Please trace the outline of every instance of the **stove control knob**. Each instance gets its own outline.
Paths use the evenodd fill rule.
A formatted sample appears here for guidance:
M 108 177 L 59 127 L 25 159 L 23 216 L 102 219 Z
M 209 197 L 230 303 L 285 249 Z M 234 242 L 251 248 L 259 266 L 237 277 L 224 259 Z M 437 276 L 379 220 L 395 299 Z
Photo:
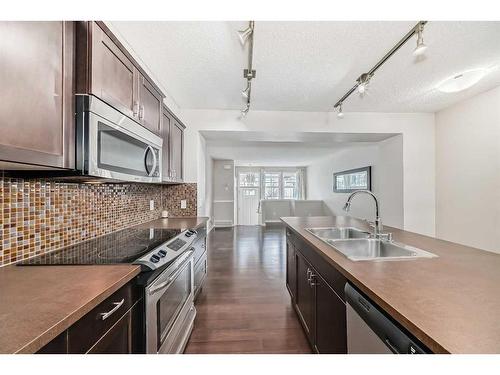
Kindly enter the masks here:
M 158 255 L 155 254 L 151 256 L 150 261 L 154 263 L 155 263 L 159 262 L 160 258 Z
M 185 236 L 187 237 L 191 237 L 192 235 L 193 234 L 189 231 L 187 232 L 186 232 Z
M 158 251 L 157 255 L 161 257 L 161 258 L 165 257 L 167 253 L 166 251 L 162 249 L 163 250 Z

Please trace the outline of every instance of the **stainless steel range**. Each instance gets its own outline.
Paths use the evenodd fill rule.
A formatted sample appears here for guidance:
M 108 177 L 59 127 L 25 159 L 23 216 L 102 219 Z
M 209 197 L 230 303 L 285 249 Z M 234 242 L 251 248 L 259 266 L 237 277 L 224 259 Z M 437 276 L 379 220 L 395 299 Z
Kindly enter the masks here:
M 22 266 L 45 265 L 84 265 L 130 263 L 141 265 L 141 273 L 138 278 L 138 283 L 144 287 L 145 345 L 145 353 L 182 353 L 186 345 L 193 327 L 196 311 L 194 304 L 194 261 L 192 245 L 197 237 L 197 230 L 191 229 L 181 232 L 177 230 L 129 228 L 30 259 L 18 264 Z

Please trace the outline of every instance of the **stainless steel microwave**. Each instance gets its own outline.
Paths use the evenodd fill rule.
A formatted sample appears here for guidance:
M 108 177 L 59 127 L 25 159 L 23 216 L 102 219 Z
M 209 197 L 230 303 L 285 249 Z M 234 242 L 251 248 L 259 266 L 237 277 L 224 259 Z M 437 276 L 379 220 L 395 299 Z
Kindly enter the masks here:
M 76 144 L 76 164 L 78 170 L 83 176 L 101 178 L 113 181 L 123 181 L 153 183 L 160 183 L 162 179 L 161 173 L 162 169 L 162 139 L 130 118 L 94 96 L 90 95 L 76 95 L 76 127 L 77 131 Z

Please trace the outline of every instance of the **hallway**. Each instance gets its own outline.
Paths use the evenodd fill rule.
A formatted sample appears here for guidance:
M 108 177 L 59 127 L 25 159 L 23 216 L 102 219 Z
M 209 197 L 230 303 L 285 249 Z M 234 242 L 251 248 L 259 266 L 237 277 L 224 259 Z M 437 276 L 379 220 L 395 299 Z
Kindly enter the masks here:
M 262 228 L 258 226 L 241 226 L 232 228 L 218 228 L 209 234 L 208 275 L 205 284 L 196 304 L 197 316 L 194 329 L 185 351 L 187 353 L 311 353 L 310 349 L 297 317 L 290 302 L 290 297 L 285 287 L 286 259 L 284 229 L 280 227 Z

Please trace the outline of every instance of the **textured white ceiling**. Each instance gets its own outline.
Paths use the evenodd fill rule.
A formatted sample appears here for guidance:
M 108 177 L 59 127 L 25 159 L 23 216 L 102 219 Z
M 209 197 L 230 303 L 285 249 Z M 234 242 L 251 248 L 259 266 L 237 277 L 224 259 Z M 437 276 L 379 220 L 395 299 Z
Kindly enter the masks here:
M 340 96 L 353 85 L 356 78 L 375 64 L 416 22 L 366 22 L 292 22 L 256 21 L 255 31 L 254 68 L 258 71 L 252 89 L 252 109 L 268 110 L 328 111 Z M 411 53 L 415 45 L 415 39 L 411 40 L 377 72 L 371 83 L 368 93 L 361 99 L 356 93 L 344 104 L 344 111 L 403 112 L 434 112 L 471 96 L 500 84 L 500 22 L 446 22 L 435 21 L 427 23 L 424 36 L 428 49 L 424 60 L 417 62 Z M 246 63 L 246 52 L 239 44 L 236 31 L 246 26 L 246 22 L 111 22 L 112 26 L 134 49 L 181 108 L 210 109 L 239 109 L 244 105 L 239 91 L 245 86 L 242 71 Z M 475 86 L 461 93 L 449 94 L 440 93 L 435 88 L 437 84 L 448 77 L 469 69 L 499 66 Z

